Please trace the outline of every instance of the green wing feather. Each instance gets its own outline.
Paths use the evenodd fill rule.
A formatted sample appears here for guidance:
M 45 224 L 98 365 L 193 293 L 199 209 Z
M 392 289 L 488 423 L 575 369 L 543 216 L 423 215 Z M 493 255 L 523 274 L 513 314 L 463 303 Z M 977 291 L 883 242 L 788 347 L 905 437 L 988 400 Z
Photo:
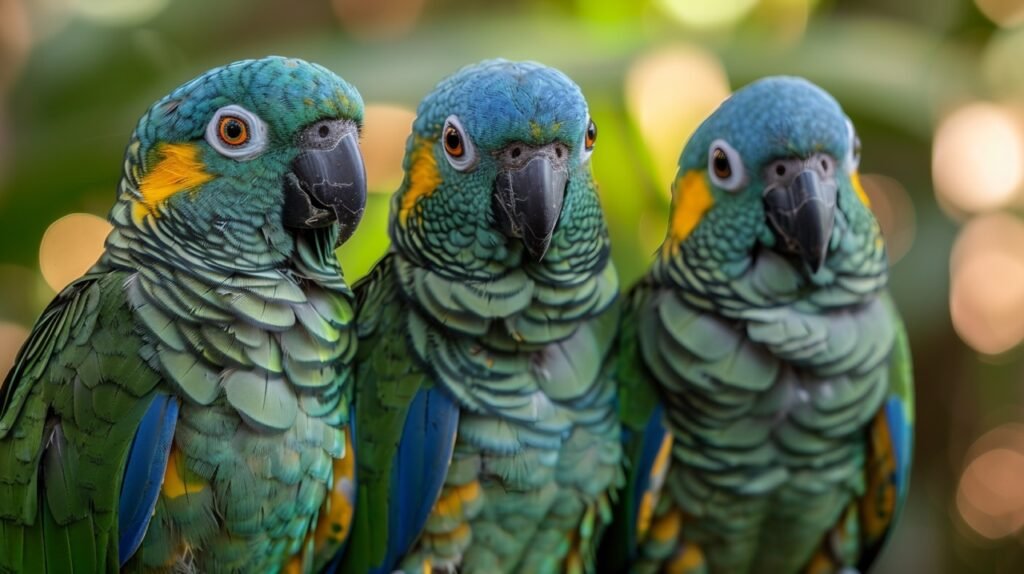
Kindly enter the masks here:
M 388 531 L 389 502 L 392 490 L 392 469 L 410 405 L 418 392 L 432 384 L 429 379 L 413 362 L 406 317 L 408 310 L 400 301 L 392 269 L 395 255 L 389 255 L 376 266 L 370 276 L 356 285 L 360 344 L 357 356 L 356 394 L 357 489 L 355 522 L 342 567 L 341 572 L 367 572 L 379 567 L 386 561 L 389 548 Z
M 618 413 L 622 429 L 626 482 L 624 488 L 618 491 L 614 503 L 612 520 L 603 537 L 597 562 L 602 568 L 613 572 L 626 571 L 637 548 L 637 521 L 644 493 L 648 491 L 651 465 L 645 463 L 645 447 L 652 437 L 644 435 L 658 407 L 658 399 L 653 382 L 643 363 L 638 343 L 638 315 L 649 300 L 652 293 L 649 286 L 641 282 L 632 288 L 626 298 L 616 343 L 607 360 L 612 362 L 618 393 Z
M 127 273 L 94 273 L 76 281 L 59 294 L 39 319 L 0 391 L 0 571 L 31 572 L 93 572 L 117 570 L 117 504 L 123 468 L 138 422 L 148 405 L 148 396 L 160 378 L 147 363 L 145 346 L 136 330 L 122 292 Z

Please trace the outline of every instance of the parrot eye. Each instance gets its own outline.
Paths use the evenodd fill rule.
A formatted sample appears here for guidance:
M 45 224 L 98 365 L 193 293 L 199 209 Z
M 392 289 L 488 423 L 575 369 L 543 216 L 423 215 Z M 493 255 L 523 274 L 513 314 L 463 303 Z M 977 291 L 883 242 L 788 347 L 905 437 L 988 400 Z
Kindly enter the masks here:
M 747 180 L 744 166 L 739 154 L 733 147 L 723 140 L 719 139 L 711 143 L 708 156 L 708 169 L 710 178 L 715 185 L 728 191 L 738 191 L 745 185 Z
M 861 141 L 852 123 L 852 121 L 847 118 L 847 126 L 850 139 L 849 148 L 849 152 L 847 160 L 847 169 L 852 172 L 858 169 L 861 158 Z
M 597 138 L 598 132 L 595 122 L 588 116 L 587 121 L 587 125 L 583 140 L 583 146 L 580 152 L 580 158 L 582 164 L 588 161 L 592 153 Z
M 257 116 L 239 105 L 228 105 L 217 110 L 207 127 L 205 137 L 206 141 L 216 150 L 224 156 L 240 161 L 254 158 L 265 149 L 267 142 L 267 125 Z
M 458 171 L 468 171 L 476 164 L 476 151 L 456 116 L 452 115 L 445 122 L 442 134 L 442 142 L 448 162 Z
M 244 144 L 249 139 L 248 126 L 244 120 L 238 117 L 225 115 L 219 120 L 219 136 L 222 141 L 229 145 L 236 146 Z
M 716 176 L 721 179 L 727 179 L 732 175 L 732 171 L 729 160 L 725 152 L 720 148 L 715 148 L 712 153 L 712 159 L 711 161 L 713 170 Z
M 445 130 L 444 141 L 446 152 L 453 157 L 462 157 L 465 151 L 462 142 L 461 136 L 455 128 L 449 125 Z

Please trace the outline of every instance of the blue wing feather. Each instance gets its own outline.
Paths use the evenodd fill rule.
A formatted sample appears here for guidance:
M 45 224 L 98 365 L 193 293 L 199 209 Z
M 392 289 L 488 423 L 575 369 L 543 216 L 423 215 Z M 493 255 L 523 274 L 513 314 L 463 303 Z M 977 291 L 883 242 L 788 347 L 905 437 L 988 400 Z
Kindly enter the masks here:
M 119 500 L 119 560 L 122 567 L 139 547 L 147 530 L 162 484 L 177 420 L 179 405 L 177 399 L 166 395 L 156 395 L 143 417 L 134 437 L 125 468 Z
M 628 530 L 630 538 L 629 547 L 634 554 L 637 549 L 636 530 L 642 506 L 641 502 L 650 485 L 654 464 L 667 432 L 662 419 L 662 407 L 658 404 L 652 413 L 643 431 L 642 444 L 636 466 L 637 479 L 635 483 L 632 498 L 634 506 L 631 518 L 632 522 Z
M 408 552 L 419 535 L 442 489 L 449 468 L 457 432 L 459 409 L 449 395 L 440 388 L 420 389 L 410 404 L 395 462 L 392 466 L 388 527 L 388 547 L 385 563 L 374 572 L 389 573 L 397 566 L 397 562 Z
M 888 399 L 885 406 L 887 422 L 890 430 L 896 464 L 896 470 L 894 481 L 898 490 L 901 494 L 905 493 L 909 477 L 912 446 L 912 426 L 906 415 L 904 404 L 900 397 L 894 396 Z

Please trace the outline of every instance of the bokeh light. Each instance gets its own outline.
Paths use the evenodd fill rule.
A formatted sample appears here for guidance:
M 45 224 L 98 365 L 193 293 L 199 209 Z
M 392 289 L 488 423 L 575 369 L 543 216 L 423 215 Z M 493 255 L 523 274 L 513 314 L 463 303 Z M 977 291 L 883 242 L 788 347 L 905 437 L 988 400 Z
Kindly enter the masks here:
M 141 24 L 153 18 L 166 8 L 170 0 L 77 0 L 76 5 L 77 12 L 81 17 L 101 24 L 117 26 L 125 26 Z
M 392 39 L 406 34 L 414 27 L 422 12 L 425 0 L 377 0 L 370 2 L 363 0 L 330 0 L 339 23 L 345 31 L 358 38 L 367 39 Z
M 871 209 L 879 223 L 885 240 L 890 263 L 896 263 L 908 252 L 913 242 L 916 230 L 916 217 L 913 203 L 906 189 L 899 181 L 885 175 L 864 173 L 860 175 L 860 182 L 871 203 Z
M 1006 424 L 991 431 L 977 440 L 970 450 L 969 461 L 960 478 L 956 499 L 956 505 L 962 519 L 972 530 L 989 539 L 997 539 L 1017 533 L 1024 525 L 1024 424 Z
M 368 184 L 370 191 L 390 194 L 396 189 L 403 175 L 402 163 L 406 141 L 411 131 L 411 126 L 416 114 L 410 109 L 396 105 L 382 104 L 367 104 L 364 114 L 364 127 L 360 145 L 362 150 L 367 172 Z
M 667 194 L 676 171 L 678 158 L 686 141 L 704 118 L 720 104 L 730 93 L 728 80 L 724 69 L 716 57 L 703 49 L 688 45 L 677 45 L 646 54 L 633 63 L 626 78 L 626 105 L 650 151 L 658 181 Z
M 757 4 L 759 0 L 719 0 L 715 1 L 703 0 L 658 0 L 658 4 L 670 15 L 681 23 L 697 28 L 714 28 L 726 26 L 735 23 L 749 13 Z
M 799 40 L 806 31 L 812 10 L 817 3 L 817 0 L 761 0 L 751 16 L 751 20 L 758 23 L 760 28 L 769 30 L 781 40 L 791 42 Z
M 43 236 L 39 250 L 39 261 L 40 269 L 48 285 L 55 291 L 59 291 L 69 283 L 79 277 L 93 265 L 102 253 L 105 239 L 112 227 L 107 221 L 95 215 L 84 213 L 73 213 L 60 218 L 51 224 Z
M 1004 214 L 994 214 L 973 219 L 961 232 L 952 251 L 950 263 L 951 278 L 950 311 L 954 327 L 959 336 L 975 350 L 990 355 L 1003 353 L 1018 344 L 1024 337 L 1024 260 L 1024 224 L 1017 218 Z
M 934 138 L 932 158 L 932 171 L 937 193 L 955 207 L 967 211 L 982 211 L 997 208 L 1010 202 L 1024 181 L 1024 132 L 1014 114 L 998 105 L 978 102 L 961 107 L 945 118 L 938 127 Z
M 25 327 L 17 324 L 6 322 L 0 322 L 0 386 L 2 386 L 2 382 L 13 365 L 18 352 L 28 336 L 29 332 Z
M 974 0 L 975 4 L 982 13 L 996 24 L 1006 27 L 1012 27 L 1024 22 L 1024 0 Z

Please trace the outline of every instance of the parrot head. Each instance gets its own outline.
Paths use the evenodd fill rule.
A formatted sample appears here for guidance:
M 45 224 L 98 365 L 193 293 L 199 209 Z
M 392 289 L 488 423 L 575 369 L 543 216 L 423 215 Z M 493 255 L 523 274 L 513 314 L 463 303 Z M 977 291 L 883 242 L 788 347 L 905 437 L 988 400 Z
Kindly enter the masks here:
M 580 89 L 563 73 L 537 63 L 490 60 L 466 67 L 440 83 L 420 104 L 405 158 L 406 179 L 393 202 L 392 236 L 401 244 L 411 236 L 434 237 L 416 242 L 422 247 L 450 241 L 452 229 L 462 236 L 454 240 L 475 244 L 475 258 L 500 257 L 507 243 L 520 243 L 531 261 L 543 260 L 573 194 L 586 194 L 594 191 L 588 162 L 598 133 Z
M 231 248 L 243 252 L 264 238 L 272 243 L 287 243 L 288 234 L 303 229 L 339 226 L 338 242 L 348 238 L 360 220 L 366 200 L 365 171 L 358 144 L 363 112 L 361 96 L 350 84 L 323 67 L 296 59 L 269 57 L 265 59 L 240 61 L 209 71 L 181 86 L 155 104 L 141 117 L 128 149 L 121 191 L 135 229 L 162 229 L 162 237 L 191 238 L 192 244 Z
M 870 235 L 879 231 L 867 207 L 868 201 L 856 175 L 861 154 L 859 140 L 852 123 L 832 96 L 806 80 L 790 77 L 771 77 L 757 81 L 733 94 L 699 127 L 683 149 L 673 190 L 672 220 L 662 253 L 671 255 L 688 246 L 697 256 L 725 261 L 751 257 L 761 247 L 775 250 L 812 276 L 824 266 L 837 239 L 852 229 Z M 877 236 L 867 239 L 874 245 Z

